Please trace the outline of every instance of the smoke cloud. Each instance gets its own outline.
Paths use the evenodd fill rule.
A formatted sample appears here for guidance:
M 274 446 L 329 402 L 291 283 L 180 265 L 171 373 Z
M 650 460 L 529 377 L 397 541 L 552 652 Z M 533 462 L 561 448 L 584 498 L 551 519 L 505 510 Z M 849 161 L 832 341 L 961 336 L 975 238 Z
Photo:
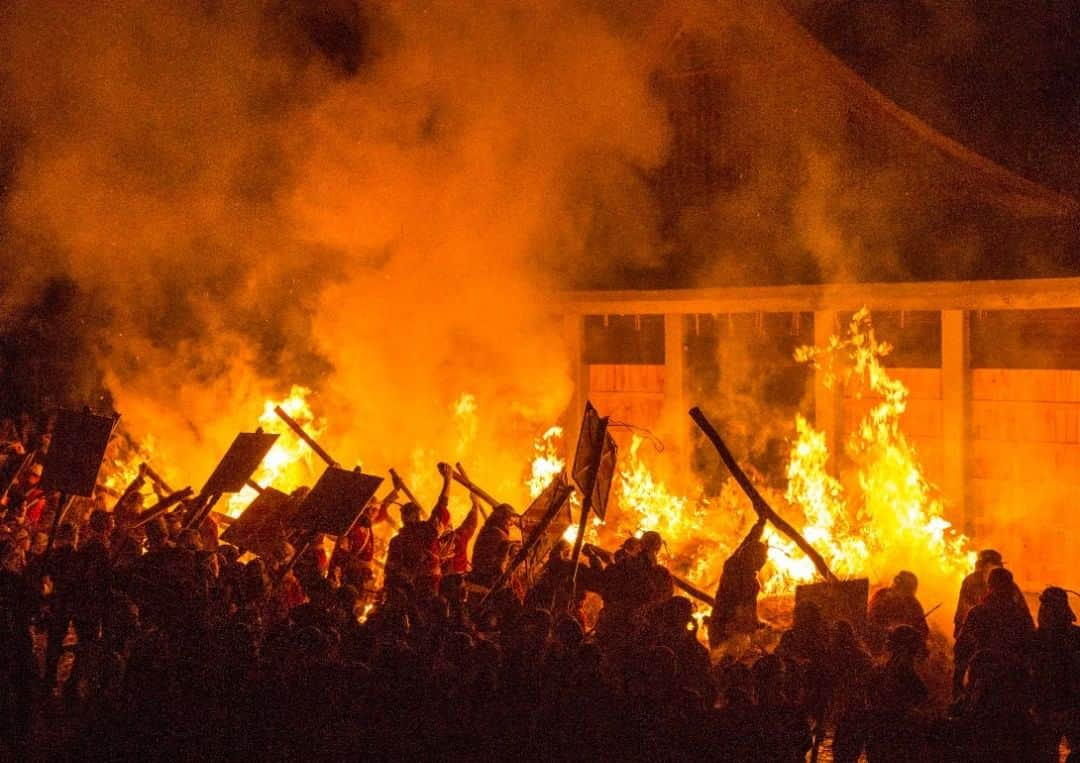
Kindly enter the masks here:
M 491 4 L 463 2 L 351 3 L 122 2 L 73 10 L 64 3 L 6 2 L 0 20 L 6 156 L 11 158 L 3 204 L 5 302 L 14 316 L 59 277 L 76 285 L 75 314 L 93 317 L 79 331 L 130 429 L 154 433 L 169 464 L 196 481 L 234 431 L 253 427 L 264 400 L 298 381 L 315 387 L 341 461 L 360 459 L 375 467 L 409 458 L 416 443 L 445 452 L 456 434 L 440 424 L 463 392 L 475 394 L 482 425 L 477 437 L 491 454 L 510 433 L 527 448 L 534 430 L 556 418 L 570 397 L 568 364 L 546 297 L 585 267 L 581 247 L 552 250 L 552 241 L 589 241 L 593 259 L 606 260 L 590 231 L 603 210 L 648 207 L 641 171 L 662 161 L 667 139 L 666 115 L 647 85 L 653 63 L 638 54 L 636 20 L 583 2 Z M 649 224 L 607 239 L 648 261 Z M 519 470 L 529 451 L 505 455 Z

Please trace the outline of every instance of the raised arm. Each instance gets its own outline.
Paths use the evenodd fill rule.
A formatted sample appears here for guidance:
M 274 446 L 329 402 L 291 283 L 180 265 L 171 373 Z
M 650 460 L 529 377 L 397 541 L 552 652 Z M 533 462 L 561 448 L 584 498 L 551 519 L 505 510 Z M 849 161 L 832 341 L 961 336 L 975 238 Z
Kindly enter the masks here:
M 760 515 L 758 519 L 741 542 L 735 553 L 740 553 L 747 548 L 750 544 L 761 541 L 766 523 L 766 518 Z
M 480 499 L 474 494 L 470 493 L 471 507 L 466 517 L 459 526 L 456 531 L 459 536 L 467 539 L 472 537 L 478 527 L 480 508 Z
M 440 532 L 445 528 L 449 526 L 451 519 L 448 507 L 448 500 L 451 482 L 452 468 L 448 463 L 443 462 L 439 462 L 437 467 L 442 477 L 443 481 L 442 487 L 435 506 L 429 520 Z

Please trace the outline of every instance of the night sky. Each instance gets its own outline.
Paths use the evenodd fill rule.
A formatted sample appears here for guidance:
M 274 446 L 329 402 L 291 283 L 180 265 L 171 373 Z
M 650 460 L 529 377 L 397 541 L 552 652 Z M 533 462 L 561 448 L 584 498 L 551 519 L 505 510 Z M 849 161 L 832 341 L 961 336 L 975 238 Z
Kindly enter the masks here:
M 868 3 L 862 0 L 785 0 L 788 7 L 817 38 L 878 89 L 949 136 L 1030 179 L 1074 196 L 1080 194 L 1080 5 L 1072 0 L 1025 2 L 998 0 L 886 0 Z

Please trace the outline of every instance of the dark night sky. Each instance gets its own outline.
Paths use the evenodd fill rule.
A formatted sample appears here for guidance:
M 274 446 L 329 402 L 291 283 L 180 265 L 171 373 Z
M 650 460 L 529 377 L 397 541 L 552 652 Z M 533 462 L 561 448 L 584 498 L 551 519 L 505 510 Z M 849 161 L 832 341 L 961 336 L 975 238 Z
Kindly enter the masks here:
M 784 0 L 788 8 L 823 43 L 882 92 L 947 135 L 1027 177 L 1074 196 L 1080 195 L 1080 4 L 1074 0 L 948 0 Z

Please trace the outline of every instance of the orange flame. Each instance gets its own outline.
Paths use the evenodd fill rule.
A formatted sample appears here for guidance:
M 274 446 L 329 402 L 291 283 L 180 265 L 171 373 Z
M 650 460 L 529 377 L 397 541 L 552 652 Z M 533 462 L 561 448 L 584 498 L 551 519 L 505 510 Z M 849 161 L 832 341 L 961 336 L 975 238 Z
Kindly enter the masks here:
M 274 412 L 275 407 L 279 406 L 314 438 L 318 439 L 326 429 L 325 421 L 313 413 L 308 400 L 312 390 L 293 384 L 287 397 L 281 400 L 266 400 L 258 420 L 259 425 L 264 431 L 278 433 L 279 437 L 254 474 L 253 480 L 264 487 L 272 486 L 284 492 L 289 492 L 314 479 L 317 468 L 315 461 L 316 457 L 311 450 Z M 256 496 L 254 489 L 245 486 L 242 491 L 231 496 L 226 512 L 233 517 L 238 516 Z

